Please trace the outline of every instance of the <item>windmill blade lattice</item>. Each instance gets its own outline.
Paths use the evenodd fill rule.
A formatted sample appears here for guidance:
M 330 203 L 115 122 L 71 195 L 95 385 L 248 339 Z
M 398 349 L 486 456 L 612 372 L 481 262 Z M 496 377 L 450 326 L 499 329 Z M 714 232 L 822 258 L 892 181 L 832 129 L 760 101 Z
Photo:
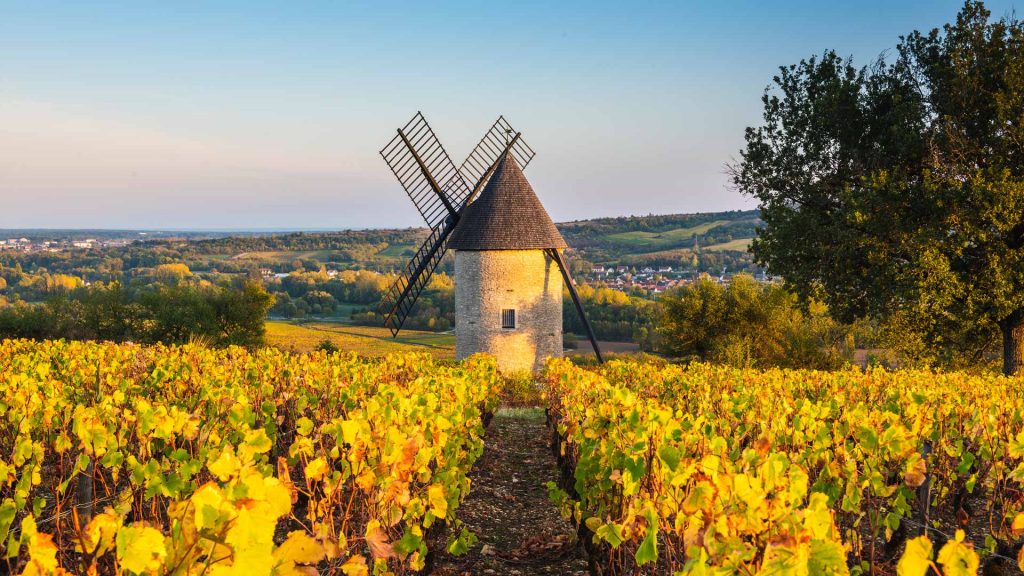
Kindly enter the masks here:
M 421 113 L 417 113 L 380 152 L 382 156 L 430 228 L 436 228 L 463 205 L 470 194 L 471 190 Z
M 393 336 L 397 336 L 420 294 L 426 286 L 445 253 L 447 238 L 457 222 L 458 212 L 468 201 L 471 191 L 424 117 L 419 111 L 380 152 L 408 195 L 431 229 L 431 233 L 390 287 L 378 309 Z
M 395 337 L 401 329 L 419 295 L 427 285 L 433 272 L 439 264 L 447 249 L 447 239 L 454 227 L 442 224 L 432 229 L 430 234 L 388 290 L 378 309 L 380 314 L 384 316 L 386 326 Z
M 459 168 L 460 173 L 473 194 L 479 193 L 486 181 L 490 170 L 502 155 L 513 136 L 517 133 L 503 116 L 500 116 L 483 137 Z M 536 154 L 520 136 L 512 145 L 510 150 L 520 167 L 524 169 Z

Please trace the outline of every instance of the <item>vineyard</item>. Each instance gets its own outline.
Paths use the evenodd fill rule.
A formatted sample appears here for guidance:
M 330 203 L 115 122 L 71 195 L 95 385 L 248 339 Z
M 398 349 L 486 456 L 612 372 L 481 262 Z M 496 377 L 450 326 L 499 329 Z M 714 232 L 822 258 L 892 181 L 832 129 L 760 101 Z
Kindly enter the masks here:
M 349 576 L 420 571 L 429 561 L 428 550 L 441 546 L 457 553 L 473 544 L 473 534 L 459 528 L 456 511 L 470 487 L 466 474 L 483 451 L 484 418 L 495 405 L 500 382 L 493 361 L 482 357 L 457 365 L 437 365 L 428 354 L 404 354 L 369 360 L 350 355 L 291 355 L 268 349 L 250 353 L 238 348 L 216 351 L 194 346 L 175 347 L 53 342 L 3 341 L 0 348 L 0 530 L 7 572 L 29 574 L 314 574 L 320 570 Z
M 564 482 L 549 486 L 553 500 L 580 525 L 597 573 L 702 574 L 977 574 L 984 559 L 987 574 L 1013 573 L 1024 560 L 1019 541 L 1024 532 L 1024 383 L 1019 379 L 925 372 L 741 370 L 703 365 L 662 367 L 617 361 L 595 370 L 585 370 L 561 359 L 548 365 L 549 412 L 555 427 L 553 444 L 563 465 Z
M 480 550 L 476 536 L 458 520 L 475 465 L 484 451 L 486 425 L 508 384 L 487 356 L 454 363 L 415 353 L 369 359 L 350 354 L 291 354 L 278 351 L 56 342 L 2 341 L 0 347 L 0 568 L 11 574 L 247 574 L 336 574 L 349 575 L 430 573 L 436 557 Z M 1024 383 L 1020 379 L 931 372 L 742 370 L 698 364 L 689 367 L 618 361 L 591 369 L 552 359 L 543 377 L 551 444 L 562 476 L 540 489 L 574 523 L 594 574 L 1009 574 L 1017 570 L 1024 531 Z

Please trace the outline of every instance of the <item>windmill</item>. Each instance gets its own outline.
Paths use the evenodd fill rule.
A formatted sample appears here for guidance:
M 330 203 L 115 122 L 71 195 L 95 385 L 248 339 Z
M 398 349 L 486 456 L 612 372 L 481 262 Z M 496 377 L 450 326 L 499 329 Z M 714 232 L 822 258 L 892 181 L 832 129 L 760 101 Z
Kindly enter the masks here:
M 545 357 L 562 355 L 562 285 L 567 286 L 599 361 L 603 361 L 594 333 L 586 317 L 561 250 L 568 247 L 521 172 L 536 154 L 502 116 L 494 123 L 458 169 L 422 115 L 417 113 L 380 152 L 431 231 L 386 293 L 378 309 L 392 335 L 396 337 L 449 247 L 455 251 L 456 354 L 459 359 L 480 351 L 494 353 L 502 370 L 538 370 Z

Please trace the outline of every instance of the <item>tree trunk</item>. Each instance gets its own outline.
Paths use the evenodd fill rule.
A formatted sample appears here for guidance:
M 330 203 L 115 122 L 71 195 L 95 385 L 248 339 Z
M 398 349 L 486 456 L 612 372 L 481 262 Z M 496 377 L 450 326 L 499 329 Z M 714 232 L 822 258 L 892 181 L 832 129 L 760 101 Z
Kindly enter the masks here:
M 1024 309 L 1019 309 L 999 323 L 1003 336 L 1003 373 L 1008 376 L 1024 374 Z

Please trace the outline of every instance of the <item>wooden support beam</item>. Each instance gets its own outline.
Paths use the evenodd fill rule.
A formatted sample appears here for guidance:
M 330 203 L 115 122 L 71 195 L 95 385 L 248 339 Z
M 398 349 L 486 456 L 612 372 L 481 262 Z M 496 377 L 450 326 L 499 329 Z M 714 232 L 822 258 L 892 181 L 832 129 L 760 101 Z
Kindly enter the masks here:
M 567 265 L 561 252 L 557 249 L 546 249 L 545 251 L 551 258 L 555 260 L 562 274 L 565 283 L 569 291 L 574 304 L 590 340 L 597 359 L 599 363 L 604 363 L 603 358 L 594 332 L 584 311 L 583 307 L 568 270 Z

